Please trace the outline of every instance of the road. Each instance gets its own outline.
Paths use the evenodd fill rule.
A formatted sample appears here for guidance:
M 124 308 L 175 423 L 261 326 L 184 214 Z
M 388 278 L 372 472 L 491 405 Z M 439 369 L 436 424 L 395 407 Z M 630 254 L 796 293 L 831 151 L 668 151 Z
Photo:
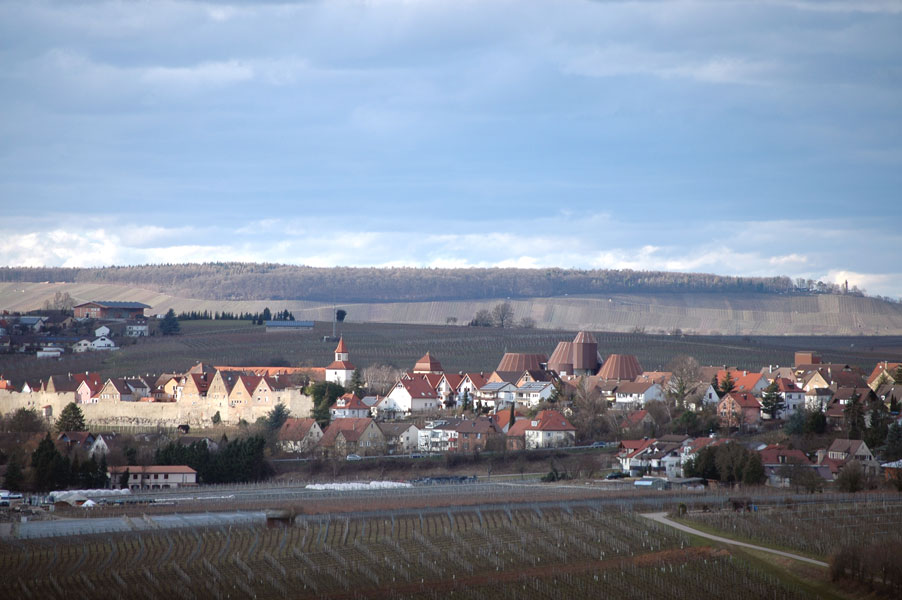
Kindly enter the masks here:
M 642 516 L 677 529 L 684 532 L 715 541 L 773 554 L 822 567 L 829 567 L 828 563 L 799 555 L 778 550 L 734 540 L 718 536 L 701 531 L 671 520 L 666 517 L 667 512 L 644 513 Z

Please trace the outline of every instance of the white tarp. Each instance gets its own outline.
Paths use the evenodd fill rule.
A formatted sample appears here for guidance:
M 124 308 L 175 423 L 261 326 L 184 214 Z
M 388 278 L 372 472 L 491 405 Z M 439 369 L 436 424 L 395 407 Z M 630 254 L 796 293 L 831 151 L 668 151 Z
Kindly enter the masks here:
M 372 482 L 337 483 L 319 484 L 309 484 L 305 487 L 308 489 L 322 491 L 348 491 L 365 490 L 406 488 L 412 487 L 412 484 L 404 482 L 380 481 L 374 481 Z

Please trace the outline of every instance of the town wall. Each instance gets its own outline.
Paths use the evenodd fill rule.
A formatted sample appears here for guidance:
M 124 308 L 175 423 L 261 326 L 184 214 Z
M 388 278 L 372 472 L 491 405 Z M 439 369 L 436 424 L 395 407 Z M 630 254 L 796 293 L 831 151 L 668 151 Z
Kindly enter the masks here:
M 172 427 L 187 423 L 193 427 L 212 425 L 212 416 L 219 410 L 222 423 L 237 424 L 242 418 L 251 423 L 258 418 L 266 415 L 278 401 L 282 401 L 293 417 L 310 417 L 313 408 L 312 399 L 297 390 L 281 393 L 275 403 L 263 405 L 255 404 L 239 408 L 231 408 L 226 405 L 222 408 L 211 406 L 206 410 L 197 410 L 176 402 L 103 402 L 79 405 L 89 426 L 93 424 L 108 426 L 122 425 L 135 426 L 157 426 Z M 45 407 L 50 406 L 49 419 L 55 420 L 67 404 L 75 401 L 75 392 L 58 393 L 38 392 L 28 393 L 0 390 L 0 414 L 5 415 L 22 408 L 35 410 L 42 415 Z

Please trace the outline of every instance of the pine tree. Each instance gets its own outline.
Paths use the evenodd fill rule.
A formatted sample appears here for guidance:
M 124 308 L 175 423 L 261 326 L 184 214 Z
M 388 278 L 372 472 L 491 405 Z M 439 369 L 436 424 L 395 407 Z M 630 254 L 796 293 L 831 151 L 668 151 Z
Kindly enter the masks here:
M 779 388 L 776 380 L 765 389 L 761 403 L 763 412 L 769 415 L 772 419 L 776 419 L 778 415 L 785 405 L 783 399 L 778 393 Z
M 359 369 L 355 369 L 352 376 L 351 383 L 351 391 L 356 395 L 361 396 L 363 389 L 363 382 L 361 373 Z
M 898 422 L 890 426 L 886 438 L 886 442 L 883 454 L 884 460 L 891 462 L 902 459 L 902 427 Z
M 752 452 L 747 459 L 744 466 L 742 474 L 742 483 L 746 485 L 759 485 L 765 482 L 766 476 L 763 464 L 761 460 L 760 455 L 756 452 Z
M 118 483 L 120 488 L 125 489 L 129 488 L 130 471 L 128 468 L 120 475 Z
M 24 474 L 20 463 L 17 458 L 12 458 L 8 463 L 3 485 L 8 490 L 17 492 L 22 490 L 24 485 Z
M 725 395 L 733 391 L 735 387 L 735 382 L 729 370 L 727 370 L 724 378 L 720 383 L 720 389 L 721 395 Z
M 55 427 L 57 432 L 72 431 L 84 431 L 86 427 L 83 413 L 76 403 L 71 402 L 62 409 L 59 417 L 56 422 Z
M 895 384 L 902 384 L 902 363 L 900 363 L 895 370 L 893 380 Z
M 865 428 L 864 408 L 861 403 L 859 394 L 855 393 L 850 398 L 848 403 L 844 409 L 844 416 L 848 430 L 848 439 L 861 439 L 866 427 Z
M 267 415 L 266 419 L 267 425 L 267 429 L 271 432 L 277 432 L 289 418 L 289 413 L 285 405 L 281 401 L 274 406 L 274 407 Z
M 160 325 L 160 330 L 163 335 L 174 335 L 180 333 L 180 324 L 175 314 L 173 309 L 170 308 L 166 314 Z

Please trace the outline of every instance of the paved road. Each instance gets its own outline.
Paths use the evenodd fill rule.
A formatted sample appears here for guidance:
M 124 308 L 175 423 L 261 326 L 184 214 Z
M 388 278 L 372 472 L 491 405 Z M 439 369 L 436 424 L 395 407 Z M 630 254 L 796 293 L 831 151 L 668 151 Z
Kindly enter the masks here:
M 829 567 L 828 563 L 799 555 L 761 546 L 755 545 L 718 536 L 701 531 L 671 520 L 666 517 L 667 512 L 658 512 L 642 514 L 642 516 L 685 532 L 708 539 L 728 544 L 765 552 L 824 567 Z

